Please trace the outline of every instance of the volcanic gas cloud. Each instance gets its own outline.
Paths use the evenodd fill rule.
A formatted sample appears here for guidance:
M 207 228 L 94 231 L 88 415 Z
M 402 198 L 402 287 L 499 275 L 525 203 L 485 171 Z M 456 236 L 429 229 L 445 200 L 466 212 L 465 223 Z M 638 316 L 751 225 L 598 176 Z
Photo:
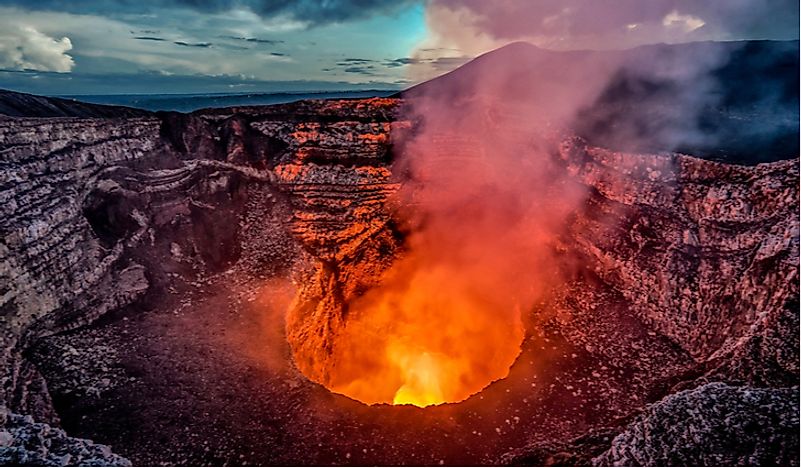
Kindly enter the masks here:
M 461 401 L 506 375 L 518 355 L 533 308 L 561 274 L 554 247 L 565 218 L 585 196 L 550 164 L 553 148 L 546 143 L 546 119 L 531 101 L 547 95 L 569 103 L 568 96 L 555 94 L 553 89 L 508 89 L 509 81 L 499 77 L 457 84 L 467 97 L 454 106 L 438 93 L 409 96 L 402 115 L 411 122 L 411 131 L 396 137 L 397 155 L 392 174 L 402 182 L 391 213 L 405 238 L 393 264 L 382 275 L 378 284 L 348 303 L 341 321 L 332 310 L 325 330 L 331 334 L 324 371 L 312 375 L 330 389 L 366 403 L 413 404 L 419 406 Z
M 524 313 L 533 308 L 556 273 L 548 246 L 553 237 L 552 223 L 565 215 L 564 202 L 573 195 L 567 192 L 559 204 L 551 204 L 533 187 L 549 187 L 545 169 L 525 162 L 517 155 L 537 153 L 538 149 L 519 135 L 494 128 L 489 138 L 465 138 L 465 134 L 480 136 L 494 125 L 485 115 L 439 122 L 427 116 L 424 131 L 412 139 L 400 164 L 407 179 L 400 195 L 404 203 L 397 214 L 407 233 L 404 250 L 379 284 L 350 305 L 349 316 L 334 355 L 340 364 L 329 388 L 367 403 L 413 404 L 420 406 L 461 401 L 498 379 L 504 378 L 519 352 L 525 333 Z M 459 167 L 457 172 L 446 167 Z
M 642 74 L 651 69 L 643 65 L 656 58 L 646 57 L 622 64 L 619 54 L 574 52 L 555 54 L 524 43 L 515 43 L 464 66 L 458 75 L 445 76 L 405 92 L 401 120 L 408 123 L 408 131 L 395 133 L 393 176 L 402 186 L 395 196 L 391 216 L 403 236 L 401 247 L 385 254 L 395 260 L 366 291 L 345 299 L 336 285 L 324 286 L 314 313 L 296 313 L 289 328 L 300 321 L 317 321 L 318 348 L 311 351 L 307 340 L 315 333 L 295 334 L 293 347 L 298 366 L 306 375 L 334 391 L 367 403 L 411 404 L 421 406 L 462 401 L 506 375 L 518 355 L 527 330 L 546 312 L 537 308 L 570 268 L 572 260 L 560 257 L 560 236 L 569 217 L 587 199 L 584 190 L 573 184 L 564 166 L 553 164 L 557 146 L 576 118 L 602 94 L 612 77 L 624 67 Z M 692 66 L 674 60 L 653 72 L 655 80 L 678 71 L 697 82 L 717 57 L 701 60 L 695 56 Z M 338 271 L 327 282 L 349 282 L 352 276 L 327 263 L 323 268 Z M 634 139 L 638 132 L 619 127 L 617 133 Z M 693 121 L 681 112 L 670 117 L 680 123 Z M 700 96 L 681 96 L 689 102 L 697 102 Z M 369 256 L 355 262 L 370 263 Z

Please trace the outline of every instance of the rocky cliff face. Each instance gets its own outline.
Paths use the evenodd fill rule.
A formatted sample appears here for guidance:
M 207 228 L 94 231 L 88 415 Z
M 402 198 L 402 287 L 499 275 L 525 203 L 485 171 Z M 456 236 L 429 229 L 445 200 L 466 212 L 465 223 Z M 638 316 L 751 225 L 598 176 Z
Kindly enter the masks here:
M 593 190 L 587 206 L 570 228 L 570 237 L 582 255 L 588 255 L 595 271 L 607 285 L 622 293 L 637 315 L 657 331 L 673 340 L 698 361 L 721 356 L 742 345 L 758 325 L 777 315 L 792 314 L 792 304 L 797 298 L 798 266 L 798 192 L 794 184 L 799 178 L 797 161 L 793 160 L 747 167 L 728 165 L 681 155 L 655 156 L 624 154 L 586 146 L 577 140 L 567 140 L 561 145 L 560 154 L 567 164 L 567 169 Z M 782 357 L 780 366 L 790 375 L 798 374 L 796 366 Z
M 93 323 L 113 310 L 159 310 L 161 298 L 174 293 L 174 277 L 197 281 L 218 273 L 258 278 L 293 277 L 297 289 L 285 328 L 296 366 L 315 381 L 326 383 L 326 356 L 347 318 L 348 303 L 374 285 L 404 247 L 404 235 L 395 224 L 391 199 L 401 179 L 392 172 L 393 135 L 414 130 L 412 123 L 397 119 L 395 98 L 351 101 L 307 101 L 287 105 L 107 119 L 17 118 L 0 120 L 0 233 L 0 272 L 2 323 L 2 390 L 0 404 L 43 421 L 57 423 L 41 371 L 52 376 L 62 371 L 47 370 L 48 346 L 37 348 L 39 366 L 32 366 L 30 350 L 50 336 Z M 542 310 L 530 311 L 538 323 L 617 369 L 634 369 L 636 391 L 649 396 L 640 405 L 711 379 L 755 387 L 798 386 L 798 159 L 743 167 L 679 155 L 663 156 L 614 152 L 568 137 L 554 141 L 550 158 L 589 194 L 552 247 L 570 266 Z M 643 424 L 660 424 L 664 416 L 656 406 L 618 437 L 601 463 L 641 462 Z M 798 398 L 796 390 L 757 390 L 780 402 L 772 407 L 783 413 Z M 680 399 L 687 411 L 706 405 L 717 393 L 704 390 Z M 761 411 L 762 403 L 740 405 L 740 397 L 719 401 L 726 411 Z M 764 433 L 784 442 L 797 419 Z M 680 453 L 653 460 L 684 462 L 713 458 L 686 458 Z M 797 462 L 797 450 L 774 459 Z M 637 404 L 617 414 L 642 412 Z M 735 464 L 751 458 L 725 458 Z M 674 405 L 675 396 L 659 405 Z
M 29 373 L 19 356 L 27 341 L 41 334 L 86 324 L 111 309 L 128 303 L 148 288 L 143 266 L 122 259 L 126 240 L 137 242 L 144 236 L 144 215 L 125 203 L 125 193 L 102 175 L 104 170 L 122 164 L 132 164 L 157 149 L 158 123 L 155 119 L 111 120 L 13 120 L 2 121 L 3 161 L 3 233 L 2 256 L 4 339 L 2 352 L 4 401 L 22 409 L 26 407 L 26 396 L 20 376 Z M 93 203 L 91 193 L 116 193 L 117 204 L 103 206 L 101 200 Z M 105 209 L 112 219 L 102 221 L 106 227 L 96 223 L 96 232 L 92 226 L 93 213 L 103 214 Z

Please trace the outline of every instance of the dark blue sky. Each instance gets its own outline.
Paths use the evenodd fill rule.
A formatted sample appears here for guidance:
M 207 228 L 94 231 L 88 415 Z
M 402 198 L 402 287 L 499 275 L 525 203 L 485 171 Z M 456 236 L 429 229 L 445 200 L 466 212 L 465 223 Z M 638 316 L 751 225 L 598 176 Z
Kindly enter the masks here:
M 307 0 L 289 1 L 253 0 L 0 0 L 0 87 L 43 94 L 178 93 L 335 90 L 345 89 L 398 88 L 451 70 L 478 54 L 514 40 L 526 40 L 547 48 L 622 48 L 646 43 L 763 38 L 798 39 L 798 4 L 781 0 L 733 0 L 704 2 L 685 0 L 496 0 Z

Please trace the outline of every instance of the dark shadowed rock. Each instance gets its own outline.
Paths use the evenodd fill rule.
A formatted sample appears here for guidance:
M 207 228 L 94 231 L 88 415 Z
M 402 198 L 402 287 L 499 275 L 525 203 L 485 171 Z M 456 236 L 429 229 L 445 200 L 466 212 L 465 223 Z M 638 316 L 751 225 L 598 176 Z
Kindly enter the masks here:
M 0 466 L 132 466 L 130 461 L 113 453 L 108 446 L 94 443 L 90 440 L 70 437 L 62 430 L 47 424 L 34 422 L 33 418 L 9 412 L 5 407 L 0 407 Z
M 748 387 L 734 387 L 719 383 L 711 383 L 701 387 L 671 395 L 649 408 L 612 442 L 611 448 L 593 460 L 594 465 L 631 466 L 670 466 L 674 465 L 721 466 L 763 466 L 768 465 L 797 466 L 799 462 L 799 420 L 798 387 L 779 389 L 764 389 Z
M 508 452 L 501 457 L 497 464 L 508 466 L 586 466 L 591 464 L 593 457 L 598 456 L 608 449 L 611 442 L 619 432 L 620 428 L 602 428 L 595 430 L 591 430 L 586 434 L 572 440 L 566 441 L 555 440 L 536 443 Z

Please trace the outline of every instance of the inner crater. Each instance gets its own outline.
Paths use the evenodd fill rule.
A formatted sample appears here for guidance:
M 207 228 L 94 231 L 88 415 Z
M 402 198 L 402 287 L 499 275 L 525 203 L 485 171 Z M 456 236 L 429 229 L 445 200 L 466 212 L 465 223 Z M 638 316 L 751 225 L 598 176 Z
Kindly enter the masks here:
M 483 389 L 492 382 L 506 377 L 512 364 L 520 353 L 524 330 L 519 307 L 514 307 L 478 290 L 441 265 L 413 264 L 407 259 L 402 259 L 385 273 L 379 285 L 342 307 L 325 310 L 325 306 L 336 306 L 336 299 L 322 300 L 315 309 L 295 305 L 290 318 L 290 343 L 293 347 L 295 360 L 302 373 L 331 390 L 368 404 L 409 404 L 421 407 L 462 401 Z M 318 347 L 303 346 L 311 329 L 325 335 L 324 344 Z
M 305 376 L 331 390 L 367 404 L 409 404 L 421 407 L 462 401 L 508 375 L 521 350 L 527 328 L 538 318 L 531 311 L 559 281 L 564 259 L 557 258 L 559 233 L 581 192 L 548 164 L 549 154 L 542 153 L 535 170 L 520 165 L 520 151 L 536 152 L 516 139 L 519 133 L 498 131 L 489 138 L 465 138 L 464 126 L 481 126 L 486 122 L 462 121 L 458 134 L 428 114 L 426 130 L 413 129 L 393 139 L 405 141 L 389 166 L 349 169 L 352 186 L 291 184 L 291 180 L 319 181 L 316 166 L 282 167 L 276 171 L 290 191 L 294 209 L 292 230 L 310 256 L 294 277 L 299 291 L 287 314 L 286 333 L 295 364 Z M 453 163 L 461 167 L 457 175 L 442 168 Z M 558 200 L 549 194 L 558 189 Z

